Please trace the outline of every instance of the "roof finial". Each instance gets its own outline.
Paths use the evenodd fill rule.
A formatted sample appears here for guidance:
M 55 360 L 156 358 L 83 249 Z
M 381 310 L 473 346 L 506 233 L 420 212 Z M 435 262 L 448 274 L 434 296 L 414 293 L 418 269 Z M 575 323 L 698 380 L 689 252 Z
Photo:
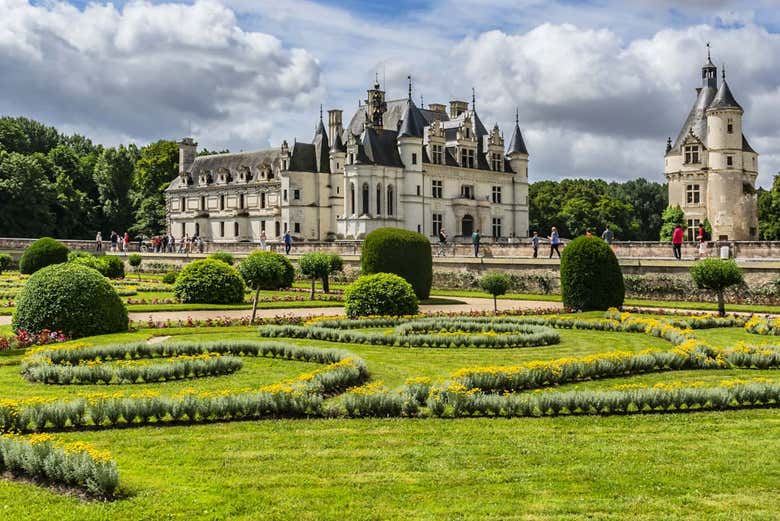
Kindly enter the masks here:
M 722 79 L 725 83 L 726 79 L 726 69 L 725 62 L 721 64 L 722 75 Z
M 424 108 L 424 98 L 422 92 L 420 95 L 420 106 Z
M 407 76 L 408 82 L 408 99 L 410 103 L 412 100 L 412 79 L 411 75 L 409 75 Z
M 473 85 L 472 88 L 472 110 L 475 111 L 476 109 L 475 93 L 475 89 Z
M 519 108 L 516 107 L 516 119 L 515 117 L 516 126 L 519 126 Z
M 708 61 L 709 60 L 711 60 L 710 51 L 710 41 L 706 42 L 707 52 Z
M 324 120 L 323 119 L 323 106 L 324 105 L 320 104 L 320 109 L 319 113 L 320 121 Z

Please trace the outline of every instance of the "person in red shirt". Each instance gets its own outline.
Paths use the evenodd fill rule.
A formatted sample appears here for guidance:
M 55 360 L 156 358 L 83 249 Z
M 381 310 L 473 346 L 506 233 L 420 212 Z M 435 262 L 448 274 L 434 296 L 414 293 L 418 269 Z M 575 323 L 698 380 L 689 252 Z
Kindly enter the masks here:
M 683 231 L 682 226 L 678 224 L 674 230 L 672 238 L 673 249 L 674 255 L 677 260 L 681 260 L 681 249 L 683 242 Z

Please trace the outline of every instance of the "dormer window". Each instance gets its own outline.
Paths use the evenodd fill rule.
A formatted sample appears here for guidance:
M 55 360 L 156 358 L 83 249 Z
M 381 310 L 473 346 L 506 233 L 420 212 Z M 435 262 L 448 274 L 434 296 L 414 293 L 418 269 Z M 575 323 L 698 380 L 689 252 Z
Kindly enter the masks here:
M 432 144 L 431 147 L 431 159 L 433 164 L 443 164 L 443 146 L 438 144 Z
M 467 126 L 465 129 L 465 139 L 470 139 L 470 130 Z
M 687 164 L 695 164 L 700 162 L 699 153 L 699 145 L 686 145 L 684 148 L 685 157 L 684 158 L 684 162 Z
M 474 168 L 475 151 L 471 149 L 465 149 L 465 148 L 461 150 L 461 166 L 464 168 Z
M 499 153 L 491 153 L 491 169 L 494 171 L 499 171 L 503 170 L 503 164 L 502 155 Z

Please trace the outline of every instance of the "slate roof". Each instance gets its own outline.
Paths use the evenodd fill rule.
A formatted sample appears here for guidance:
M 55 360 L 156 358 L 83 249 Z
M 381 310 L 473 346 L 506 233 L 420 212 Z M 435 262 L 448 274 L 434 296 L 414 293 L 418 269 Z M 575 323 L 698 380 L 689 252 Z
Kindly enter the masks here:
M 406 108 L 404 112 L 403 117 L 398 133 L 398 137 L 415 137 L 422 138 L 424 134 L 424 128 L 429 124 L 420 111 L 415 105 L 413 101 L 409 100 Z
M 293 146 L 289 168 L 290 171 L 309 172 L 317 172 L 316 151 L 314 144 L 296 142 Z
M 396 131 L 367 127 L 363 133 L 361 141 L 361 146 L 364 157 L 364 162 L 381 165 L 395 167 L 404 167 L 398 151 L 397 140 L 398 136 Z M 358 159 L 361 159 L 360 154 Z
M 322 120 L 321 118 L 316 129 L 312 145 L 313 144 L 315 148 L 315 171 L 318 172 L 330 173 L 330 162 L 329 157 L 330 147 L 327 134 Z
M 689 134 L 691 128 L 693 128 L 693 132 L 707 147 L 707 126 L 706 111 L 716 94 L 716 90 L 711 87 L 703 87 L 697 89 L 697 98 L 683 125 L 673 146 L 672 150 L 679 153 L 681 145 Z
M 514 153 L 528 154 L 528 152 L 522 136 L 521 131 L 518 124 L 516 122 L 514 129 L 507 153 L 508 156 Z
M 730 108 L 737 108 L 741 110 L 742 108 L 735 99 L 725 79 L 725 77 L 714 98 L 708 107 L 709 109 Z

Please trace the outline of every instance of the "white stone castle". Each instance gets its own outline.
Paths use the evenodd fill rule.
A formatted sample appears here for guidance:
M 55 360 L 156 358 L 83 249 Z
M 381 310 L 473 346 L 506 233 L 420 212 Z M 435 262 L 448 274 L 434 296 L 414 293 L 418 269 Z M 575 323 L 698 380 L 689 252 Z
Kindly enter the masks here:
M 284 141 L 279 148 L 260 151 L 197 156 L 197 144 L 190 137 L 180 141 L 180 173 L 166 191 L 169 230 L 176 236 L 197 235 L 214 242 L 259 242 L 262 231 L 270 241 L 289 231 L 297 239 L 320 241 L 339 239 L 360 239 L 375 228 L 390 226 L 417 231 L 435 240 L 443 226 L 451 239 L 469 240 L 476 229 L 486 240 L 528 236 L 528 154 L 517 120 L 507 150 L 497 124 L 488 132 L 475 111 L 474 102 L 451 101 L 448 114 L 445 105 L 431 104 L 427 109 L 417 108 L 411 97 L 411 80 L 407 99 L 387 100 L 377 80 L 345 129 L 342 124 L 342 110 L 329 110 L 327 130 L 321 113 L 312 143 Z
M 697 98 L 674 144 L 670 138 L 667 143 L 664 171 L 668 184 L 670 206 L 678 205 L 684 210 L 689 240 L 693 240 L 698 225 L 706 219 L 712 225 L 712 240 L 758 240 L 757 198 L 755 184 L 758 173 L 757 153 L 753 150 L 743 132 L 742 118 L 743 109 L 735 99 L 726 81 L 724 70 L 722 83 L 718 87 L 717 70 L 708 53 L 707 61 L 702 69 L 702 87 L 697 89 Z

